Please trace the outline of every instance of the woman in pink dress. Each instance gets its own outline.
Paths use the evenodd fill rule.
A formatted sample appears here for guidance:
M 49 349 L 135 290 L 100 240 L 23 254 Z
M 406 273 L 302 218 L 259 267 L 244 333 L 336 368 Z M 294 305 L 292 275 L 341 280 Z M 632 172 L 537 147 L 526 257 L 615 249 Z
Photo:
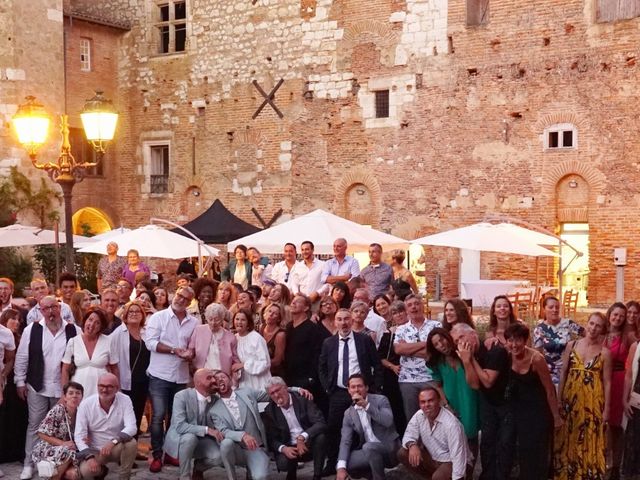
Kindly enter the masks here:
M 622 425 L 623 411 L 623 398 L 625 375 L 625 364 L 629 351 L 630 346 L 634 340 L 634 336 L 626 320 L 627 312 L 626 306 L 620 302 L 616 302 L 609 307 L 606 316 L 609 326 L 609 331 L 604 340 L 604 346 L 609 350 L 612 362 L 612 374 L 611 381 L 609 427 L 607 431 L 607 442 L 608 450 L 607 455 L 609 462 L 611 480 L 619 479 L 623 448 L 624 433 Z

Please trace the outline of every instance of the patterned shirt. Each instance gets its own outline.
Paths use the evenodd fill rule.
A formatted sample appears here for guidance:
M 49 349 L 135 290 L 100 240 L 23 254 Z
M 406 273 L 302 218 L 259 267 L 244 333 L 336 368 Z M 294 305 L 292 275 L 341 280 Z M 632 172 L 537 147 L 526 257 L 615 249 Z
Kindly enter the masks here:
M 113 262 L 109 262 L 108 256 L 101 258 L 98 265 L 97 274 L 97 278 L 102 280 L 102 288 L 115 287 L 117 284 L 127 263 L 126 259 L 122 257 L 118 257 Z
M 538 324 L 534 330 L 533 339 L 533 344 L 534 348 L 542 350 L 554 384 L 559 384 L 562 364 L 561 361 L 564 350 L 569 341 L 574 340 L 578 337 L 583 335 L 585 329 L 570 319 L 563 319 L 556 325 L 550 325 L 543 321 Z
M 413 356 L 400 356 L 400 370 L 398 382 L 415 383 L 421 383 L 433 380 L 431 374 L 426 365 L 425 359 Z M 411 321 L 402 325 L 397 328 L 394 340 L 394 345 L 400 343 L 411 343 L 426 342 L 428 336 L 432 329 L 442 326 L 440 322 L 425 319 L 420 329 L 416 328 Z
M 369 289 L 372 297 L 382 294 L 387 294 L 390 286 L 394 278 L 393 275 L 393 270 L 389 264 L 382 262 L 378 264 L 373 264 L 371 263 L 362 270 L 361 275 Z

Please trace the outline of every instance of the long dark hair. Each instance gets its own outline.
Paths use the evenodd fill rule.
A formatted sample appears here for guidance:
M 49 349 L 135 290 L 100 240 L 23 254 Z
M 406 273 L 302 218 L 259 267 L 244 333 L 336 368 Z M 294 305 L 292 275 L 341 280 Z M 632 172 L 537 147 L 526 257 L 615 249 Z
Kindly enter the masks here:
M 451 304 L 453 306 L 456 313 L 457 321 L 459 323 L 464 323 L 470 326 L 475 330 L 475 326 L 471 317 L 467 305 L 463 300 L 459 299 L 451 299 L 444 303 L 444 309 L 446 309 L 447 304 Z M 452 325 L 446 320 L 446 316 L 443 316 L 443 326 L 447 331 L 451 331 Z
M 351 304 L 351 294 L 349 288 L 346 283 L 341 281 L 337 281 L 333 286 L 331 290 L 331 296 L 334 290 L 336 289 L 340 290 L 344 292 L 344 297 L 340 303 L 338 308 L 344 308 L 348 309 Z
M 497 327 L 497 319 L 495 313 L 495 307 L 498 300 L 507 300 L 509 307 L 509 325 L 513 324 L 517 322 L 512 303 L 506 295 L 497 295 L 494 299 L 490 309 L 489 326 L 489 330 L 495 334 Z
M 432 369 L 445 361 L 445 356 L 434 347 L 433 343 L 433 337 L 436 335 L 441 335 L 450 345 L 453 348 L 455 344 L 451 335 L 445 328 L 438 327 L 431 330 L 431 331 L 428 335 L 426 343 L 426 365 Z

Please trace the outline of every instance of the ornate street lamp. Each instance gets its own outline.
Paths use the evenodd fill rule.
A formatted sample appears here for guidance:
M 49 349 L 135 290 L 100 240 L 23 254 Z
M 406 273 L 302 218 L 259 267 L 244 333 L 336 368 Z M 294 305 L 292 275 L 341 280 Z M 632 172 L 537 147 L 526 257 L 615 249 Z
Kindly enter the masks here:
M 60 185 L 63 195 L 65 208 L 66 262 L 67 271 L 73 272 L 72 194 L 73 186 L 84 178 L 87 169 L 97 166 L 105 152 L 105 143 L 113 139 L 118 116 L 110 100 L 105 99 L 101 91 L 96 91 L 95 96 L 87 101 L 81 113 L 81 117 L 86 137 L 97 153 L 95 162 L 76 162 L 71 153 L 69 138 L 68 116 L 64 114 L 60 116 L 60 130 L 62 134 L 62 142 L 59 156 L 55 162 L 38 163 L 37 158 L 38 151 L 46 141 L 50 119 L 43 106 L 36 101 L 35 97 L 31 96 L 26 97 L 26 104 L 20 105 L 12 120 L 19 141 L 27 151 L 34 167 L 47 172 L 50 178 Z

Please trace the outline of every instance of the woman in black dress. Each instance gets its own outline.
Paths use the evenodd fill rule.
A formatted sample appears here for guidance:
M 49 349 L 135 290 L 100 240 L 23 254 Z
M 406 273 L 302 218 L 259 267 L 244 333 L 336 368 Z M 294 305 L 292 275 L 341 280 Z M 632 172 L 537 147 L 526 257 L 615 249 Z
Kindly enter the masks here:
M 398 377 L 400 369 L 400 358 L 395 352 L 393 347 L 396 328 L 408 321 L 405 304 L 401 301 L 394 301 L 390 307 L 391 326 L 382 336 L 378 349 L 379 357 L 383 366 L 383 383 L 382 392 L 388 399 L 391 405 L 396 428 L 399 434 L 403 435 L 407 422 L 405 416 L 403 404 L 398 382 Z
M 131 398 L 136 418 L 137 425 L 139 430 L 148 394 L 148 377 L 146 373 L 150 360 L 150 353 L 145 344 L 145 325 L 146 317 L 144 304 L 138 300 L 134 300 L 125 305 L 122 318 L 122 324 L 110 335 L 112 350 L 117 352 L 119 357 L 119 367 L 122 392 Z
M 336 334 L 337 330 L 335 326 L 335 316 L 339 308 L 338 304 L 334 298 L 330 296 L 326 296 L 321 299 L 317 316 L 318 320 L 319 331 L 323 341 L 328 338 Z
M 526 324 L 516 323 L 509 326 L 504 333 L 511 360 L 511 367 L 509 371 L 509 380 L 505 396 L 510 405 L 513 422 L 513 445 L 517 445 L 517 459 L 520 473 L 518 479 L 523 480 L 538 480 L 547 478 L 549 471 L 551 435 L 554 427 L 560 427 L 562 421 L 559 413 L 556 392 L 543 355 L 536 350 L 527 346 L 531 334 Z

